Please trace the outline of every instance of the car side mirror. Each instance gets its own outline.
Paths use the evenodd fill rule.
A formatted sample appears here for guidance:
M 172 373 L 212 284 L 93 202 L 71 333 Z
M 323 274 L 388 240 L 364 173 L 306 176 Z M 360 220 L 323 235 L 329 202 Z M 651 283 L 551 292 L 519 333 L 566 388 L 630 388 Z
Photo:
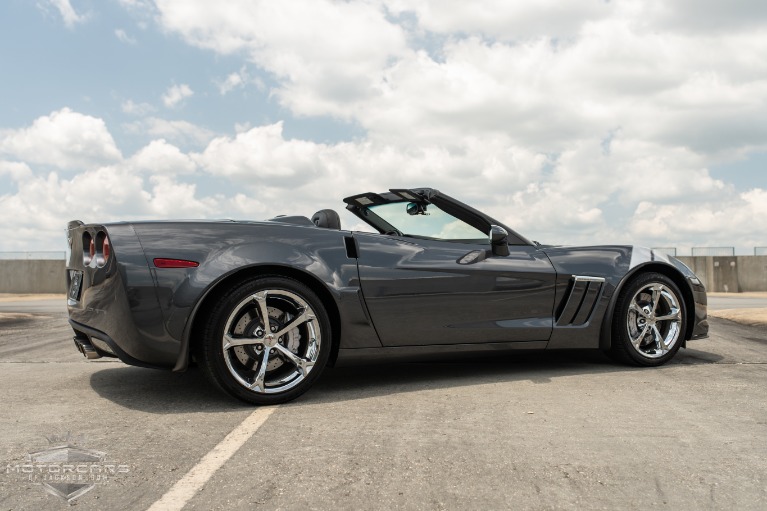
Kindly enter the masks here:
M 489 236 L 491 244 L 492 252 L 493 256 L 507 256 L 510 254 L 508 246 L 508 232 L 502 227 L 495 225 L 491 225 Z

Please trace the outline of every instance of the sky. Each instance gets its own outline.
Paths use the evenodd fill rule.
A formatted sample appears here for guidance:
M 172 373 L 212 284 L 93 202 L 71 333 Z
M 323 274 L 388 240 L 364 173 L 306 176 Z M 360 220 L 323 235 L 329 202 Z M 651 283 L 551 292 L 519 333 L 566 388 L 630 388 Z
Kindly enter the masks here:
M 344 228 L 361 227 L 344 209 L 341 198 L 361 192 L 432 186 L 492 215 L 529 238 L 548 244 L 632 243 L 654 247 L 674 247 L 684 256 L 694 247 L 731 246 L 741 255 L 767 245 L 767 3 L 762 0 L 539 0 L 531 3 L 502 0 L 294 0 L 281 2 L 250 0 L 3 0 L 0 11 L 0 251 L 65 250 L 65 224 L 73 218 L 96 223 L 125 220 L 199 218 L 265 219 L 281 214 L 311 215 L 324 207 L 340 211 Z

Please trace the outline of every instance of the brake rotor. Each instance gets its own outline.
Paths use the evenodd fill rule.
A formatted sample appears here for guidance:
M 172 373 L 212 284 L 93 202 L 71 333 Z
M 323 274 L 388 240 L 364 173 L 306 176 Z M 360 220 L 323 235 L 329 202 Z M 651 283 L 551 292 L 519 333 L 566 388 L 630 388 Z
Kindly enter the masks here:
M 235 325 L 233 331 L 234 336 L 255 337 L 258 330 L 264 331 L 263 325 L 258 315 L 252 312 L 246 312 Z M 240 362 L 247 367 L 257 368 L 258 364 L 262 357 L 263 347 L 254 345 L 245 345 L 233 348 L 235 355 Z M 274 307 L 267 307 L 269 318 L 270 328 L 274 333 L 280 330 L 293 319 L 293 315 L 284 312 Z M 300 346 L 301 335 L 297 328 L 293 328 L 279 338 L 280 343 L 297 356 Z M 281 367 L 285 362 L 282 355 L 275 350 L 275 353 L 270 355 L 267 365 L 267 371 L 272 371 Z

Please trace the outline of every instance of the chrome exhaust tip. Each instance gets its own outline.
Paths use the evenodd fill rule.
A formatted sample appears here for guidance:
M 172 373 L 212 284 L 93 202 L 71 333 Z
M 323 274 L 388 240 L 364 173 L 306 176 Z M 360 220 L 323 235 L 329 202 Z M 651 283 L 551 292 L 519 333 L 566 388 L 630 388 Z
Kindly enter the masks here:
M 74 342 L 79 352 L 87 359 L 94 359 L 101 358 L 101 356 L 91 344 L 85 340 L 81 339 L 77 337 L 74 337 Z

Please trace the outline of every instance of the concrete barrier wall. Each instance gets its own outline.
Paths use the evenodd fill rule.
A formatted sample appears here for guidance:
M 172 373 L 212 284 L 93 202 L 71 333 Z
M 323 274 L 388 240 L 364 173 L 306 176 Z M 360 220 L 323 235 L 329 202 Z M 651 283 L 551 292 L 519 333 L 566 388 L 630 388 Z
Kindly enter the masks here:
M 32 293 L 63 293 L 67 292 L 65 275 L 66 268 L 65 261 L 61 260 L 0 260 L 0 293 L 17 293 L 21 294 Z
M 683 256 L 678 257 L 693 270 L 703 282 L 707 290 L 719 292 L 749 292 L 758 291 L 767 292 L 767 256 L 744 256 L 726 257 L 704 256 Z M 0 260 L 0 293 L 66 293 L 65 272 L 65 262 L 61 260 Z
M 678 258 L 691 268 L 702 281 L 708 291 L 717 292 L 767 292 L 767 256 L 732 256 L 728 257 L 706 256 L 682 256 Z

